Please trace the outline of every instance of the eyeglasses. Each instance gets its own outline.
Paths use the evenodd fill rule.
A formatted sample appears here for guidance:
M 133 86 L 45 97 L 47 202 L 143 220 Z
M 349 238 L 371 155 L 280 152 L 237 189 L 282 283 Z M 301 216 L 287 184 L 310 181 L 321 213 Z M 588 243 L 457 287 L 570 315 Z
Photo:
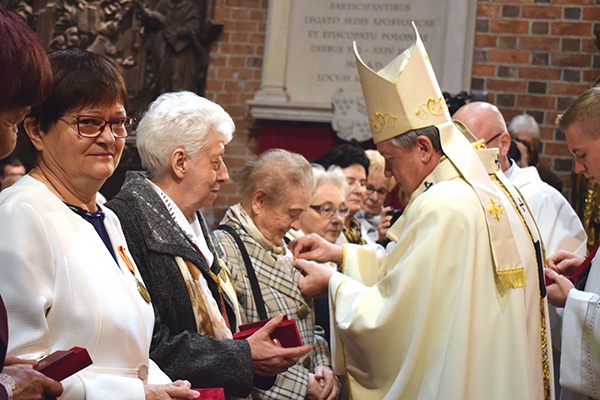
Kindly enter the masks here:
M 78 132 L 80 136 L 88 138 L 95 138 L 101 135 L 108 123 L 109 128 L 115 138 L 124 138 L 128 136 L 135 121 L 135 118 L 131 117 L 123 117 L 114 119 L 109 121 L 97 116 L 79 115 L 63 115 L 59 118 L 75 118 Z
M 487 145 L 496 139 L 505 132 L 501 132 L 495 135 L 491 138 L 488 140 L 486 140 L 486 145 Z
M 309 207 L 316 211 L 323 216 L 330 218 L 334 216 L 336 211 L 342 218 L 349 214 L 349 207 L 343 204 L 336 208 L 331 202 L 326 202 L 320 205 L 310 205 Z
M 365 187 L 366 194 L 369 196 L 374 192 L 378 193 L 377 194 L 377 195 L 382 197 L 387 195 L 388 193 L 388 191 L 387 190 L 383 188 L 375 189 L 372 185 L 368 184 Z

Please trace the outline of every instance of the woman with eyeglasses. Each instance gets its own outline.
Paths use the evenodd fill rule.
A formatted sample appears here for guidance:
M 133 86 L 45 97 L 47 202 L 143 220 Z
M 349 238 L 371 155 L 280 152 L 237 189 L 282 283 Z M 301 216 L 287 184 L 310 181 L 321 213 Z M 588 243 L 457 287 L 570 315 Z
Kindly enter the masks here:
M 119 221 L 113 213 L 96 202 L 96 192 L 116 168 L 133 120 L 127 116 L 127 93 L 123 79 L 116 66 L 106 58 L 80 49 L 52 53 L 49 58 L 54 78 L 54 86 L 48 99 L 33 108 L 23 124 L 36 155 L 35 167 L 15 184 L 0 194 L 0 218 L 4 228 L 0 232 L 0 289 L 4 298 L 10 320 L 10 339 L 8 355 L 28 359 L 37 359 L 56 351 L 78 346 L 86 348 L 94 363 L 62 381 L 64 392 L 60 399 L 194 399 L 199 395 L 184 381 L 173 382 L 148 358 L 154 319 L 152 303 L 137 268 L 129 254 Z
M 333 148 L 316 160 L 315 163 L 327 168 L 334 166 L 341 168 L 349 185 L 349 189 L 345 204 L 349 207 L 349 212 L 344 219 L 343 234 L 339 236 L 337 243 L 341 244 L 345 243 L 368 244 L 362 234 L 360 221 L 356 218 L 356 214 L 361 210 L 368 176 L 369 166 L 369 160 L 365 154 L 364 150 L 356 143 L 343 143 Z
M 311 167 L 307 160 L 300 155 L 279 149 L 265 152 L 245 167 L 239 180 L 242 201 L 228 209 L 221 223 L 229 227 L 229 231 L 217 229 L 215 233 L 222 248 L 238 293 L 242 323 L 249 323 L 283 314 L 296 320 L 303 344 L 313 345 L 312 350 L 286 371 L 278 375 L 273 386 L 269 390 L 253 389 L 252 394 L 253 400 L 268 399 L 336 399 L 339 393 L 338 378 L 332 373 L 329 349 L 324 338 L 315 332 L 313 301 L 301 294 L 297 285 L 299 274 L 293 266 L 293 258 L 283 238 L 290 229 L 300 229 L 300 217 L 308 209 L 313 180 Z M 256 277 L 257 292 L 253 292 L 253 270 Z M 244 252 L 248 255 L 249 265 L 244 260 Z M 236 236 L 241 242 L 241 247 L 236 240 Z
M 387 241 L 386 235 L 387 231 L 391 225 L 393 216 L 391 207 L 385 207 L 385 202 L 395 185 L 395 181 L 393 177 L 386 178 L 385 173 L 385 159 L 378 151 L 369 149 L 364 152 L 369 160 L 369 171 L 363 199 L 362 209 L 355 215 L 361 224 L 362 236 L 369 243 L 374 243 L 385 244 Z
M 331 243 L 336 243 L 342 232 L 344 221 L 351 209 L 345 204 L 350 188 L 347 179 L 341 168 L 332 165 L 327 171 L 320 165 L 314 163 L 312 167 L 314 180 L 314 186 L 312 191 L 308 209 L 300 217 L 300 230 L 290 230 L 286 236 L 291 240 L 313 233 L 322 237 Z M 314 298 L 315 318 L 315 324 L 324 330 L 323 336 L 330 344 L 330 324 L 329 305 L 327 297 Z M 338 268 L 334 263 L 329 264 L 334 269 Z
M 336 242 L 342 231 L 344 219 L 349 213 L 349 208 L 345 202 L 349 189 L 345 176 L 340 168 L 336 167 L 332 167 L 326 171 L 319 165 L 313 165 L 314 186 L 312 191 L 308 209 L 300 217 L 300 230 L 291 229 L 286 236 L 290 239 L 294 239 L 312 233 L 317 234 L 332 243 Z

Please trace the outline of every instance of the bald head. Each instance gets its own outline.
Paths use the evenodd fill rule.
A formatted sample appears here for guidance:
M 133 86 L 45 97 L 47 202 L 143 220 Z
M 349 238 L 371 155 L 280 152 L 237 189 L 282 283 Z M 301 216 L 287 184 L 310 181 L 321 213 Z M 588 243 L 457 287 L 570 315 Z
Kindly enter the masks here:
M 480 139 L 484 139 L 488 148 L 498 148 L 500 155 L 500 159 L 502 170 L 505 171 L 510 167 L 510 163 L 508 159 L 508 151 L 510 147 L 510 138 L 505 121 L 501 113 L 496 106 L 486 102 L 473 102 L 467 104 L 462 107 L 454 114 L 452 118 L 461 122 L 467 127 L 476 138 Z

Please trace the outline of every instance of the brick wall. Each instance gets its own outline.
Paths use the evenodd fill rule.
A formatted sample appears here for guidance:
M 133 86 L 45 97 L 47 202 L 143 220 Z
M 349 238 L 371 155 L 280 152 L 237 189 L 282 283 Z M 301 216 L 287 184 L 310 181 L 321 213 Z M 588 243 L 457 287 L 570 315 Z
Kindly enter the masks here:
M 236 122 L 236 130 L 233 140 L 226 148 L 225 162 L 229 169 L 230 181 L 222 187 L 219 195 L 212 208 L 204 213 L 210 225 L 218 223 L 228 206 L 239 201 L 236 180 L 237 173 L 256 152 L 256 140 L 252 134 L 253 122 L 248 113 L 246 102 L 254 98 L 254 94 L 260 89 L 262 63 L 264 48 L 268 0 L 216 0 L 214 19 L 221 21 L 224 25 L 223 33 L 213 45 L 211 51 L 206 91 L 205 96 L 223 106 Z
M 594 26 L 600 22 L 599 0 L 478 0 L 472 84 L 472 89 L 489 91 L 489 101 L 496 104 L 502 111 L 507 121 L 519 113 L 526 112 L 534 116 L 540 125 L 543 145 L 540 163 L 556 172 L 564 182 L 567 194 L 571 187 L 573 163 L 566 146 L 563 135 L 555 127 L 555 117 L 569 106 L 577 95 L 586 90 L 600 74 L 600 52 L 594 43 Z
M 600 75 L 600 52 L 594 44 L 593 28 L 596 24 L 600 25 L 600 0 L 479 0 L 477 4 L 477 17 L 472 80 L 472 90 L 486 90 L 489 94 L 489 101 L 498 105 L 507 120 L 524 111 L 533 115 L 540 124 L 543 142 L 541 163 L 556 172 L 564 181 L 567 195 L 572 185 L 571 174 L 573 164 L 562 136 L 555 128 L 554 122 L 557 114 L 561 112 Z M 256 151 L 256 139 L 252 134 L 253 122 L 248 113 L 246 103 L 260 87 L 260 82 L 268 0 L 220 0 L 215 2 L 215 18 L 225 23 L 223 33 L 214 45 L 211 52 L 206 96 L 222 105 L 236 121 L 237 129 L 234 139 L 227 147 L 225 160 L 233 180 L 224 186 L 213 208 L 205 212 L 211 223 L 218 222 L 227 206 L 239 200 L 235 179 L 236 173 Z

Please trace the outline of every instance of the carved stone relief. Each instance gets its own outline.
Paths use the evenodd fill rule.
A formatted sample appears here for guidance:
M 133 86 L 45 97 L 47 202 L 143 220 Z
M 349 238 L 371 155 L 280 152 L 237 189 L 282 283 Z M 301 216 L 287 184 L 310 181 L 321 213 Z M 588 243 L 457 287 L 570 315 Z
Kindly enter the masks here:
M 126 81 L 130 98 L 132 115 L 140 116 L 150 102 L 162 93 L 169 91 L 189 90 L 203 95 L 205 84 L 209 47 L 222 30 L 222 25 L 214 23 L 211 19 L 214 1 L 193 0 L 0 0 L 6 8 L 21 15 L 35 31 L 48 52 L 75 47 L 106 55 L 120 65 Z

